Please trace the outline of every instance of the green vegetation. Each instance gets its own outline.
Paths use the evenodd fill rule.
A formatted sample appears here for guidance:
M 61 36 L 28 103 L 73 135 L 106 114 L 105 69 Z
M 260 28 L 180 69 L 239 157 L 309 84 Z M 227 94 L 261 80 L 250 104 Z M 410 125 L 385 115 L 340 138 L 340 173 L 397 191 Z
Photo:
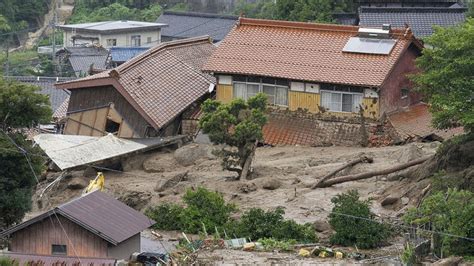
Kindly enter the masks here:
M 273 238 L 262 238 L 264 239 L 259 239 L 258 242 L 260 242 L 265 250 L 270 251 L 276 250 L 283 251 L 293 251 L 294 249 L 294 245 L 298 242 L 294 240 L 277 240 Z
M 199 123 L 204 133 L 208 134 L 211 141 L 216 144 L 226 144 L 230 148 L 223 148 L 220 155 L 223 157 L 223 168 L 227 170 L 237 172 L 240 178 L 246 163 L 250 164 L 252 162 L 247 162 L 251 155 L 255 146 L 256 140 L 262 140 L 263 136 L 262 128 L 267 121 L 267 119 L 264 113 L 267 105 L 267 95 L 260 93 L 255 96 L 250 98 L 247 102 L 239 98 L 235 99 L 230 104 L 224 104 L 218 101 L 209 99 L 202 104 L 203 116 Z
M 441 241 L 437 247 L 438 255 L 445 257 L 452 255 L 474 256 L 474 242 L 461 238 L 444 235 L 449 234 L 469 238 L 474 238 L 474 193 L 469 191 L 453 189 L 449 188 L 446 192 L 438 191 L 426 198 L 418 209 L 412 208 L 405 214 L 404 219 L 405 222 L 416 226 L 430 224 L 433 230 L 443 233 L 443 234 L 435 234 L 435 238 Z
M 416 84 L 418 89 L 424 94 L 431 105 L 431 111 L 434 117 L 433 123 L 435 127 L 443 129 L 460 126 L 464 126 L 465 132 L 474 132 L 474 106 L 473 102 L 474 84 L 474 52 L 474 19 L 471 18 L 461 25 L 449 28 L 437 28 L 434 34 L 426 39 L 426 44 L 433 48 L 423 49 L 423 55 L 417 59 L 417 65 L 422 71 L 418 74 L 412 77 Z
M 375 215 L 370 211 L 369 200 L 363 201 L 359 200 L 359 193 L 355 190 L 350 190 L 349 192 L 338 195 L 330 200 L 335 205 L 329 217 L 329 222 L 336 233 L 330 237 L 333 244 L 337 244 L 345 246 L 351 246 L 355 245 L 360 248 L 373 248 L 378 246 L 386 240 L 390 235 L 390 231 L 387 225 L 375 221 Z
M 276 240 L 295 240 L 301 242 L 316 242 L 317 238 L 314 230 L 311 224 L 298 224 L 293 220 L 286 220 L 283 218 L 284 212 L 283 208 L 278 208 L 272 211 L 265 211 L 259 208 L 252 208 L 242 214 L 240 220 L 234 221 L 228 225 L 228 234 L 239 237 L 245 237 L 254 240 L 268 238 L 272 238 Z
M 47 96 L 36 93 L 39 88 L 33 86 L 15 82 L 7 81 L 0 79 L 0 115 L 1 119 L 0 126 L 0 211 L 0 230 L 10 226 L 21 221 L 25 213 L 31 208 L 31 200 L 32 190 L 35 184 L 35 177 L 32 170 L 39 175 L 43 172 L 44 162 L 43 157 L 33 156 L 26 158 L 25 153 L 33 153 L 38 154 L 42 151 L 37 147 L 33 148 L 26 140 L 22 134 L 9 132 L 10 129 L 19 129 L 33 125 L 35 125 L 40 122 L 49 122 L 51 117 L 51 111 Z M 31 165 L 27 162 L 31 161 Z
M 280 208 L 273 211 L 266 212 L 258 208 L 254 208 L 244 212 L 240 220 L 231 220 L 230 215 L 238 210 L 236 206 L 225 202 L 221 194 L 213 192 L 201 187 L 194 191 L 189 189 L 183 197 L 186 207 L 175 204 L 167 203 L 147 209 L 145 214 L 156 221 L 154 228 L 164 230 L 181 230 L 188 233 L 204 233 L 217 231 L 222 233 L 224 229 L 228 236 L 235 237 L 245 237 L 254 240 L 263 239 L 269 246 L 273 245 L 283 249 L 287 249 L 286 245 L 291 245 L 293 241 L 308 242 L 315 242 L 317 239 L 315 232 L 310 224 L 301 225 L 292 220 L 285 220 L 283 217 L 284 211 Z M 275 242 L 271 245 L 272 238 Z
M 29 75 L 33 72 L 33 68 L 34 62 L 38 62 L 39 58 L 37 52 L 34 50 L 26 50 L 24 51 L 19 51 L 13 52 L 8 54 L 9 68 L 10 76 L 15 75 Z M 5 66 L 7 59 L 7 55 L 5 51 L 0 51 L 0 74 L 4 76 Z
M 2 257 L 4 256 L 0 257 L 0 266 L 18 266 L 19 264 L 18 262 L 14 262 L 14 261 L 7 257 Z
M 161 6 L 157 4 L 150 4 L 146 6 L 135 4 L 137 5 L 127 5 L 118 1 L 107 5 L 107 1 L 96 3 L 98 4 L 92 4 L 87 0 L 83 0 L 81 1 L 77 1 L 73 15 L 69 18 L 68 24 L 79 23 L 94 22 L 116 20 L 133 20 L 154 22 L 162 12 Z
M 404 265 L 410 266 L 415 265 L 416 261 L 415 251 L 412 245 L 408 243 L 404 246 L 404 249 L 400 257 L 401 261 L 405 264 Z
M 310 21 L 317 22 L 334 22 L 333 13 L 349 12 L 355 12 L 357 7 L 354 1 L 346 0 L 335 1 L 329 0 L 280 0 L 275 2 L 271 0 L 261 0 L 254 3 L 248 3 L 244 0 L 240 0 L 235 9 L 234 14 L 239 15 L 243 14 L 247 17 L 284 20 L 297 21 L 302 21 L 306 22 Z
M 205 228 L 213 229 L 216 227 L 220 229 L 230 220 L 230 214 L 236 211 L 236 207 L 232 204 L 226 204 L 221 194 L 207 190 L 201 187 L 196 190 L 188 190 L 184 196 L 183 199 L 186 204 L 186 207 L 168 203 L 151 208 L 146 211 L 146 215 L 153 219 L 158 223 L 153 228 L 165 230 L 182 230 L 188 233 L 198 233 L 202 229 L 204 224 Z

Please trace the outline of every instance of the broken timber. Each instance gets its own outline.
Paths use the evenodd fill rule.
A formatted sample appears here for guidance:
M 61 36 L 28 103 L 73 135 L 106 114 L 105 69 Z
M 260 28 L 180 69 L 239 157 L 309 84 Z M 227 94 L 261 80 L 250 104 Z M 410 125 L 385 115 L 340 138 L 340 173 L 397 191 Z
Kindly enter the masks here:
M 321 188 L 328 187 L 333 185 L 351 181 L 353 181 L 370 178 L 376 176 L 385 175 L 405 169 L 410 167 L 416 165 L 420 164 L 428 160 L 431 156 L 426 157 L 415 160 L 402 164 L 386 169 L 382 170 L 378 170 L 359 174 L 342 176 L 334 179 L 328 180 L 322 183 L 317 186 L 313 186 L 312 188 Z
M 322 183 L 334 176 L 339 172 L 349 167 L 351 167 L 357 164 L 362 163 L 371 163 L 373 162 L 373 158 L 372 158 L 364 155 L 359 158 L 355 160 L 349 162 L 336 169 L 319 180 L 316 184 L 312 186 L 313 189 L 316 188 L 322 184 L 320 183 Z

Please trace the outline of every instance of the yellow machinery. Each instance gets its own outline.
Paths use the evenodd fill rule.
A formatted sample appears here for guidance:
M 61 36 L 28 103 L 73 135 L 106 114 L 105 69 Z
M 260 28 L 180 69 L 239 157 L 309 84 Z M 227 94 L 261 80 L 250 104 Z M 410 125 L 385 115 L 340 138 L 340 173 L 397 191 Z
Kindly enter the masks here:
M 102 172 L 97 172 L 97 176 L 92 180 L 91 180 L 89 184 L 85 189 L 83 193 L 83 195 L 97 190 L 103 191 L 104 189 L 105 181 L 105 177 Z

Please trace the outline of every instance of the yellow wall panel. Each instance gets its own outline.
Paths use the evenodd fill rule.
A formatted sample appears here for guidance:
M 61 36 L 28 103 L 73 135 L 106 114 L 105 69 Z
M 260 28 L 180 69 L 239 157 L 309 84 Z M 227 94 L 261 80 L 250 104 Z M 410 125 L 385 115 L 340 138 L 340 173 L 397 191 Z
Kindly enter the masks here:
M 364 98 L 363 101 L 364 113 L 365 117 L 371 118 L 374 119 L 378 119 L 379 117 L 379 99 L 377 98 Z
M 223 103 L 228 103 L 232 101 L 233 95 L 233 89 L 232 85 L 226 85 L 218 84 L 217 87 L 216 96 L 217 100 Z
M 314 113 L 318 113 L 319 111 L 320 99 L 320 94 L 310 93 L 301 92 L 289 91 L 289 108 L 291 111 L 295 111 L 299 109 L 307 109 L 309 112 Z

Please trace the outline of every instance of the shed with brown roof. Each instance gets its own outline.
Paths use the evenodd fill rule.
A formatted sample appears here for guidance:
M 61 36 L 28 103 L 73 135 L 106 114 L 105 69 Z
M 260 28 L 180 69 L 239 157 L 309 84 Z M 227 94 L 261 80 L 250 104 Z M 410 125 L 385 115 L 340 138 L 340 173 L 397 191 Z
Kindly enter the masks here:
M 72 256 L 77 257 L 128 259 L 132 252 L 140 252 L 140 232 L 156 223 L 144 215 L 112 197 L 100 191 L 95 191 L 64 204 L 0 233 L 0 237 L 11 236 L 10 251 L 26 254 Z
M 57 88 L 70 90 L 71 94 L 67 114 L 68 118 L 65 129 L 65 134 L 100 136 L 110 133 L 116 133 L 119 137 L 132 138 L 175 135 L 180 133 L 181 114 L 192 104 L 205 98 L 214 89 L 215 81 L 214 77 L 201 71 L 202 66 L 216 48 L 208 36 L 199 37 L 163 43 L 154 47 L 114 69 L 71 82 L 58 84 Z

